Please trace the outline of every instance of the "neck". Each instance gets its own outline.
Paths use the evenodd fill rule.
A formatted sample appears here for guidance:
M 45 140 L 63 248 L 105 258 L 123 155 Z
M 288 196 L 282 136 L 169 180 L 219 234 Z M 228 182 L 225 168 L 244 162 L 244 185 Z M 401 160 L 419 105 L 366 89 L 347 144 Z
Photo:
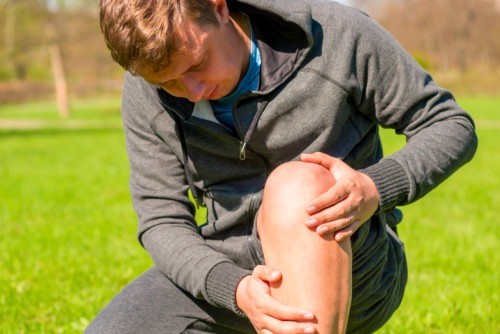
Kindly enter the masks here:
M 231 20 L 236 31 L 240 37 L 243 45 L 245 46 L 244 51 L 244 60 L 243 64 L 241 77 L 243 77 L 248 69 L 250 55 L 251 49 L 251 33 L 250 24 L 248 20 L 247 16 L 240 12 L 231 12 L 230 15 Z
M 251 35 L 250 28 L 250 24 L 246 15 L 241 12 L 232 12 L 234 11 L 230 12 L 230 17 L 236 29 L 240 35 L 245 41 L 245 43 L 250 49 L 250 41 Z

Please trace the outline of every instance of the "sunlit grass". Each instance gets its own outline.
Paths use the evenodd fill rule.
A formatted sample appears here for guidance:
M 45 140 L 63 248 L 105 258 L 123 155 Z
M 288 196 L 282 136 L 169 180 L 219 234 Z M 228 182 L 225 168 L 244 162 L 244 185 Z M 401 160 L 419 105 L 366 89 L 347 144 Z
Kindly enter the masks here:
M 116 119 L 119 114 L 119 108 L 120 100 L 115 97 L 101 97 L 101 98 L 82 100 L 80 99 L 70 100 L 69 104 L 70 108 L 70 114 L 69 119 L 80 120 L 97 119 L 101 120 L 112 119 Z M 54 100 L 41 101 L 19 104 L 0 104 L 0 119 L 14 119 L 61 120 L 57 110 L 57 104 Z
M 418 202 L 403 208 L 405 218 L 398 230 L 405 243 L 409 265 L 409 280 L 402 305 L 381 333 L 495 333 L 500 332 L 500 279 L 499 275 L 500 257 L 498 250 L 500 238 L 497 210 L 500 199 L 500 175 L 497 170 L 500 166 L 500 130 L 479 124 L 477 129 L 479 140 L 479 148 L 472 162 L 461 169 L 439 187 Z M 500 110 L 500 98 L 458 98 L 461 106 L 472 114 L 474 118 L 484 120 L 485 125 L 500 120 L 495 111 Z M 404 139 L 394 137 L 389 129 L 382 132 L 387 154 L 404 145 Z
M 135 216 L 131 208 L 128 187 L 128 171 L 124 148 L 123 136 L 120 130 L 88 131 L 76 131 L 0 132 L 0 173 L 2 180 L 0 184 L 0 231 L 3 240 L 0 244 L 0 332 L 53 333 L 80 332 L 92 317 L 117 291 L 149 265 L 148 257 L 136 241 L 135 234 L 136 227 Z

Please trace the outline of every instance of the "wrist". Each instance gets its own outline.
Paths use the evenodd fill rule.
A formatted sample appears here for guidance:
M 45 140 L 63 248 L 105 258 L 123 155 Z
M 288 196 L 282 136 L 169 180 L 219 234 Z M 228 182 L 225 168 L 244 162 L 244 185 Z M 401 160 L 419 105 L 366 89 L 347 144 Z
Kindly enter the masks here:
M 243 316 L 236 304 L 236 296 L 235 294 L 236 288 L 241 280 L 245 277 L 251 274 L 251 272 L 245 269 L 241 268 L 230 262 L 221 262 L 212 268 L 212 269 L 208 274 L 206 280 L 206 285 L 207 301 L 213 305 L 226 308 L 231 310 L 237 314 Z
M 412 187 L 411 181 L 402 165 L 397 162 L 395 159 L 385 158 L 375 164 L 361 170 L 359 171 L 369 176 L 375 182 L 379 195 L 379 206 L 382 211 L 403 203 L 407 203 L 409 197 L 411 197 Z
M 368 175 L 362 172 L 359 173 L 361 174 L 364 181 L 363 180 L 364 187 L 363 185 L 365 196 L 365 198 L 369 208 L 372 213 L 374 213 L 378 211 L 380 206 L 380 195 L 377 187 L 373 179 Z
M 236 301 L 236 305 L 240 310 L 244 312 L 245 307 L 246 295 L 247 288 L 250 278 L 251 280 L 251 275 L 249 275 L 242 278 L 236 287 L 235 296 Z

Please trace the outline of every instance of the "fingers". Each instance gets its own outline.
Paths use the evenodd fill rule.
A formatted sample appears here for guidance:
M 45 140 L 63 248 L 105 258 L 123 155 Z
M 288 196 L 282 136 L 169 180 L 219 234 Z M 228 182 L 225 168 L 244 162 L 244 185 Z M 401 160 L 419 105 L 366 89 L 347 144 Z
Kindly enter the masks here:
M 363 223 L 358 220 L 356 221 L 355 221 L 350 225 L 343 229 L 339 231 L 335 234 L 335 240 L 339 242 L 340 242 L 351 237 L 357 230 L 361 225 Z
M 314 319 L 314 315 L 310 311 L 282 304 L 271 296 L 268 291 L 268 282 L 277 282 L 281 280 L 281 273 L 269 266 L 265 265 L 259 265 L 254 268 L 252 275 L 252 277 L 265 286 L 260 288 L 261 293 L 259 294 L 258 298 L 255 298 L 254 304 L 258 311 L 281 320 L 304 321 L 309 321 Z M 263 292 L 262 288 L 267 292 L 263 293 Z
M 301 160 L 305 162 L 318 164 L 330 170 L 335 180 L 335 184 L 308 204 L 306 211 L 309 216 L 305 221 L 305 225 L 319 234 L 323 236 L 334 234 L 337 241 L 345 239 L 349 237 L 366 221 L 375 213 L 379 203 L 379 195 L 375 184 L 369 176 L 355 170 L 339 159 L 331 157 L 323 153 L 317 152 L 312 154 L 301 154 Z
M 261 281 L 272 283 L 278 282 L 281 278 L 281 273 L 277 270 L 269 266 L 264 265 L 260 265 L 256 267 L 255 267 L 252 274 L 253 277 Z
M 309 322 L 315 319 L 314 315 L 309 312 L 284 305 L 278 302 L 270 296 L 259 299 L 255 304 L 256 312 L 262 315 L 259 317 L 254 317 L 252 322 L 254 326 L 259 332 L 266 333 L 266 331 L 272 333 L 315 333 L 315 329 Z
M 310 228 L 319 234 L 323 236 L 328 234 L 335 233 L 348 227 L 358 221 L 357 217 L 353 214 L 351 214 L 343 218 L 319 224 L 316 226 Z
M 282 321 L 290 321 L 294 322 L 307 321 L 311 321 L 315 318 L 313 314 L 309 311 L 286 305 L 282 304 L 275 299 L 270 296 L 263 296 L 260 300 L 256 302 L 256 308 L 263 313 L 275 319 Z
M 286 306 L 278 302 L 271 297 L 267 297 L 257 302 L 255 306 L 257 309 L 263 316 L 255 321 L 253 323 L 255 327 L 263 332 L 267 330 L 272 333 L 315 333 L 314 327 L 309 323 L 315 319 L 314 315 L 309 312 Z
M 241 290 L 237 288 L 237 301 L 239 300 L 238 306 L 245 312 L 259 333 L 315 333 L 314 327 L 309 323 L 314 320 L 315 316 L 309 311 L 285 305 L 273 298 L 270 294 L 268 283 L 271 281 L 277 281 L 281 280 L 281 273 L 270 266 L 261 265 L 254 268 L 252 275 L 242 281 L 243 286 Z
M 327 221 L 321 222 L 313 218 L 306 221 L 306 226 L 315 231 L 322 236 L 324 236 L 335 233 L 335 240 L 341 241 L 349 237 L 360 227 L 362 223 L 357 216 L 355 212 L 351 212 L 351 213 L 342 218 L 331 221 Z
M 337 241 L 343 240 L 351 236 L 371 215 L 373 211 L 364 212 L 361 201 L 351 198 L 352 196 L 348 195 L 348 196 L 332 206 L 319 210 L 314 214 L 309 216 L 305 221 L 305 225 L 310 229 L 322 236 L 334 233 Z
M 346 187 L 341 184 L 343 183 L 337 183 L 325 192 L 312 201 L 306 209 L 307 213 L 311 215 L 316 213 L 340 202 L 344 200 L 349 196 L 350 192 Z
M 334 239 L 338 242 L 340 242 L 351 237 L 359 228 L 362 224 L 361 220 L 356 220 L 355 217 L 346 217 L 348 218 L 337 220 L 337 221 L 320 225 L 314 231 L 319 235 L 324 237 L 334 233 Z
M 266 317 L 266 327 L 259 332 L 264 333 L 270 333 L 268 334 L 277 333 L 288 333 L 292 334 L 307 333 L 311 334 L 316 332 L 315 328 L 310 324 L 301 324 L 296 322 L 288 321 L 281 321 L 272 317 Z
M 361 211 L 361 198 L 352 192 L 352 187 L 345 182 L 341 181 L 322 194 L 312 201 L 310 205 L 306 208 L 306 212 L 310 215 L 306 219 L 305 223 L 308 228 L 313 229 L 319 228 L 318 232 L 331 232 L 342 229 L 361 217 L 357 216 Z M 326 227 L 321 225 L 329 223 Z
M 305 153 L 301 154 L 300 158 L 302 162 L 315 163 L 320 165 L 328 169 L 330 169 L 337 163 L 341 161 L 341 160 L 320 152 L 316 152 L 311 154 Z

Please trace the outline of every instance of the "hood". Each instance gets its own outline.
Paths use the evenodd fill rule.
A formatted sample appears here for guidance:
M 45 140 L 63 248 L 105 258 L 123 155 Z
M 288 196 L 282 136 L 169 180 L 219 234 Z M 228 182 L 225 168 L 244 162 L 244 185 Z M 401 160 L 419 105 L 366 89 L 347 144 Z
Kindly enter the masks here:
M 267 94 L 282 83 L 294 72 L 300 67 L 313 45 L 312 19 L 310 6 L 307 2 L 300 0 L 280 0 L 274 1 L 248 0 L 236 1 L 228 0 L 228 8 L 242 11 L 248 15 L 257 38 L 257 43 L 262 57 L 260 93 Z
M 270 18 L 281 20 L 285 23 L 290 23 L 294 24 L 302 30 L 305 38 L 309 47 L 313 45 L 313 40 L 311 28 L 311 9 L 309 3 L 302 0 L 240 0 L 236 1 L 232 0 L 227 1 L 229 8 L 237 7 L 241 8 L 245 11 L 257 11 L 264 15 L 266 15 Z

